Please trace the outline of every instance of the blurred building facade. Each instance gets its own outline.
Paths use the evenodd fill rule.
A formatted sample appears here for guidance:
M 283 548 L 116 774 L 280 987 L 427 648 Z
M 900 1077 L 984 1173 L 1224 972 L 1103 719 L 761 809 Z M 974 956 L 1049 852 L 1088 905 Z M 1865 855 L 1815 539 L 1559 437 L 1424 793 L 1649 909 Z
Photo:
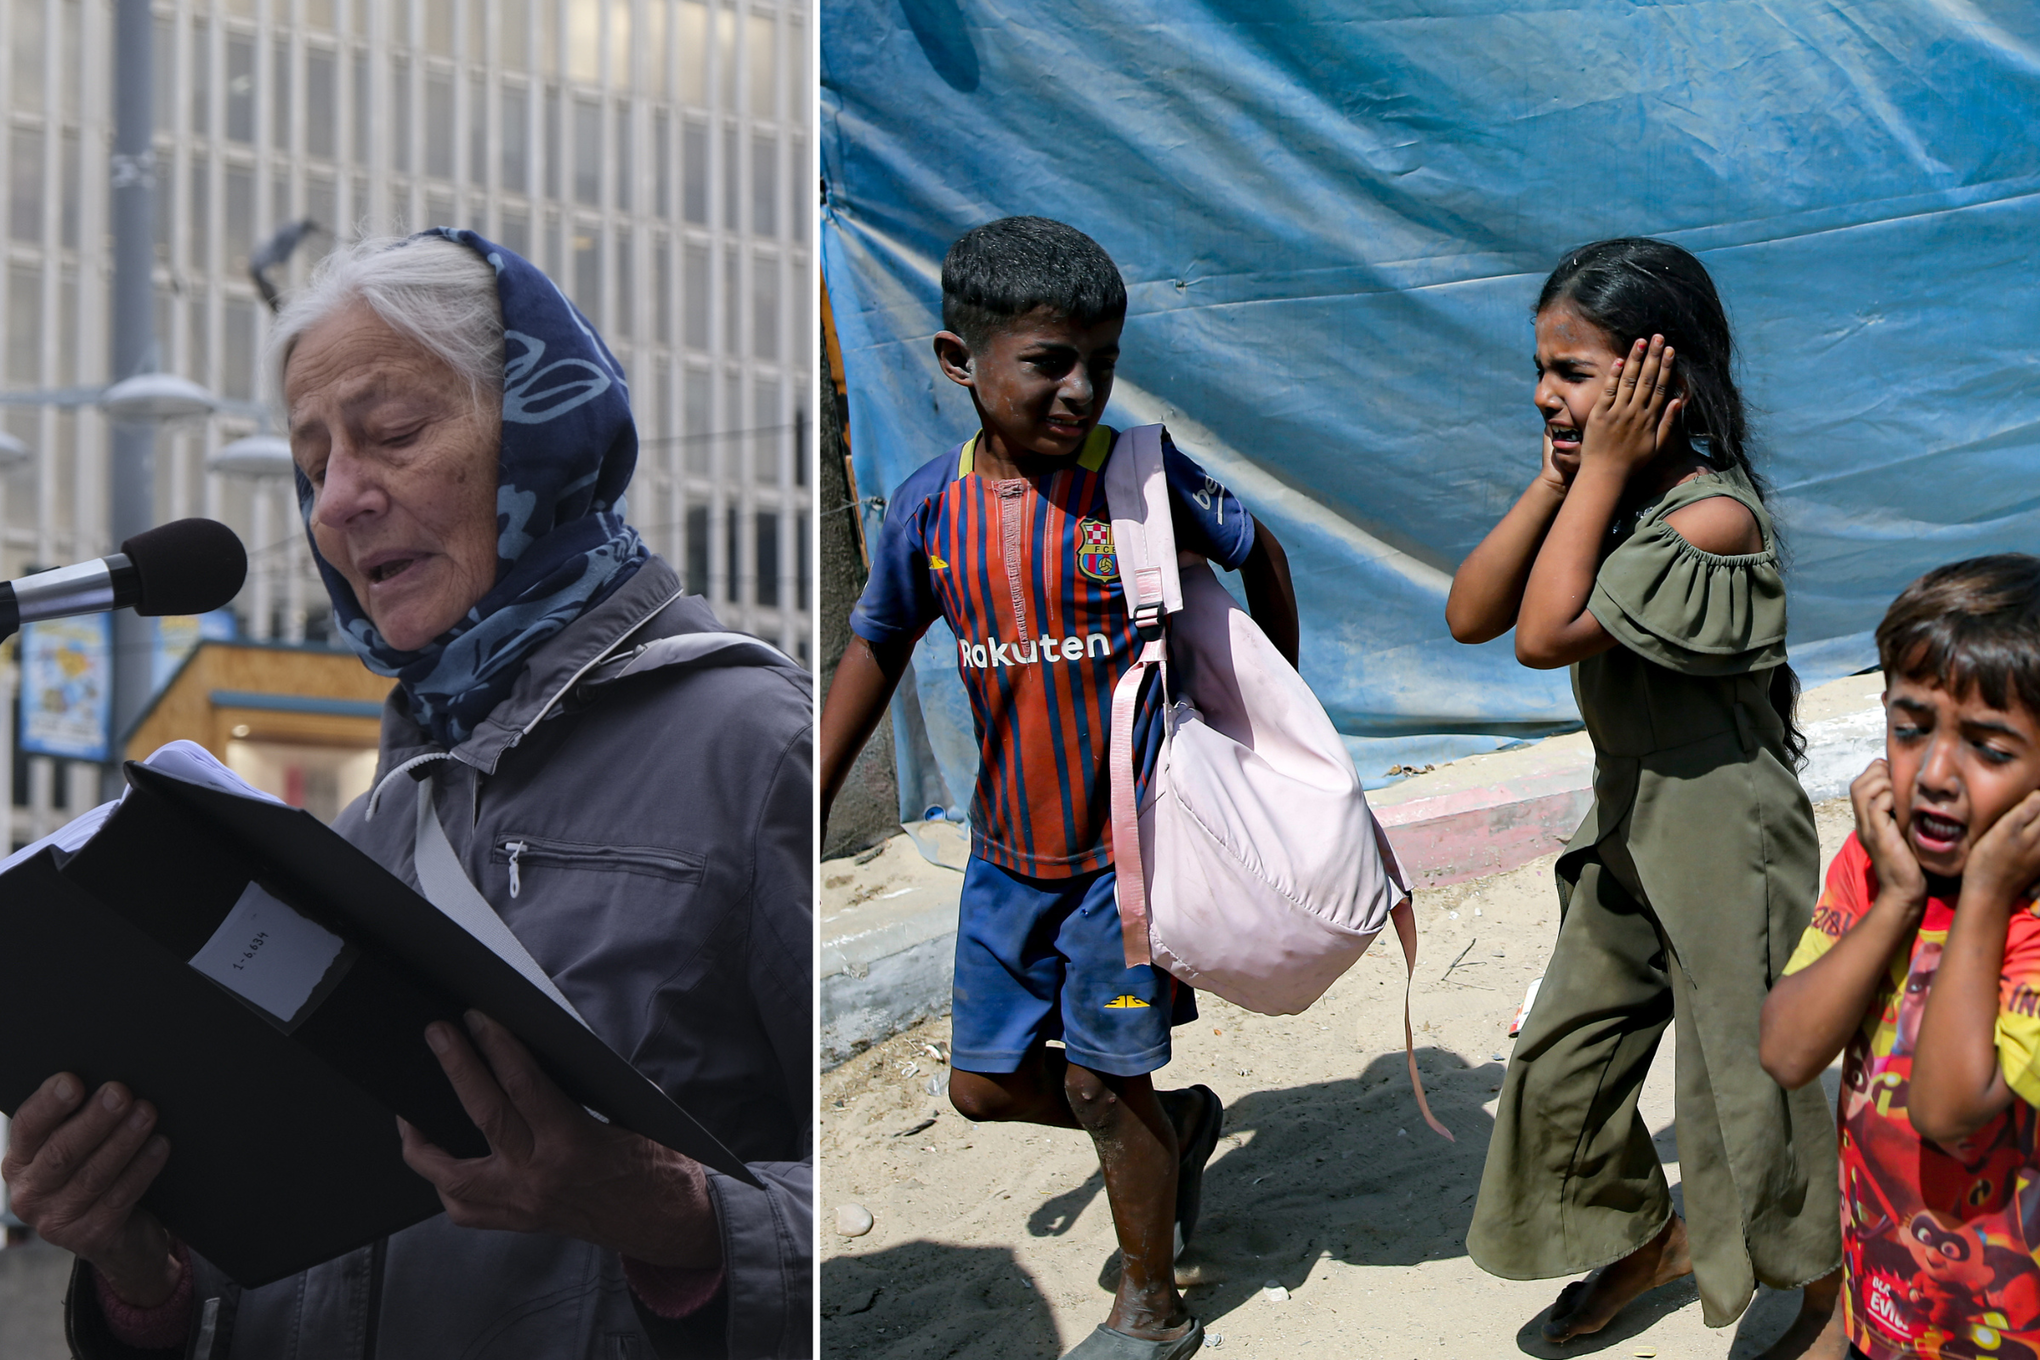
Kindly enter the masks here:
M 269 314 L 248 273 L 248 256 L 280 226 L 308 217 L 321 228 L 272 279 L 287 292 L 336 241 L 445 223 L 475 228 L 545 268 L 600 329 L 627 370 L 642 443 L 629 517 L 725 620 L 810 664 L 812 455 L 803 436 L 812 394 L 812 11 L 807 0 L 162 0 L 154 6 L 157 366 L 239 401 L 274 397 L 258 362 Z M 108 368 L 113 12 L 111 0 L 0 0 L 0 104 L 8 111 L 0 174 L 7 187 L 4 386 L 15 391 L 105 382 Z M 233 524 L 251 548 L 251 581 L 235 605 L 244 638 L 323 642 L 329 614 L 284 481 L 209 473 L 206 457 L 257 424 L 219 414 L 158 435 L 155 491 L 161 519 L 203 513 Z M 0 477 L 0 570 L 9 575 L 107 552 L 107 425 L 95 410 L 7 406 L 4 423 L 33 453 Z M 89 797 L 89 766 L 67 773 L 38 758 L 15 777 L 16 842 Z

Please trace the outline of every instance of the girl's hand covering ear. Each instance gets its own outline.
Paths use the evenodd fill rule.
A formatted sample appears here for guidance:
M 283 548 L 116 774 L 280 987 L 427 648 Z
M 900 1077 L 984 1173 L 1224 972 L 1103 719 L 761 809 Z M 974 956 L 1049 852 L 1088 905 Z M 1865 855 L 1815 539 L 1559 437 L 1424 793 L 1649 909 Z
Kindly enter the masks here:
M 1887 760 L 1878 757 L 1851 783 L 1850 792 L 1858 838 L 1868 852 L 1878 879 L 1879 897 L 1900 906 L 1911 922 L 1923 915 L 1928 890 L 1924 873 L 1895 819 L 1895 796 Z
M 1637 339 L 1626 359 L 1617 361 L 1582 433 L 1581 463 L 1609 463 L 1626 476 L 1651 461 L 1666 444 L 1685 398 L 1672 396 L 1675 353 L 1658 334 L 1647 342 Z
M 1568 491 L 1579 468 L 1579 456 L 1575 454 L 1561 457 L 1555 453 L 1548 427 L 1543 434 L 1540 479 L 1547 483 L 1561 497 Z

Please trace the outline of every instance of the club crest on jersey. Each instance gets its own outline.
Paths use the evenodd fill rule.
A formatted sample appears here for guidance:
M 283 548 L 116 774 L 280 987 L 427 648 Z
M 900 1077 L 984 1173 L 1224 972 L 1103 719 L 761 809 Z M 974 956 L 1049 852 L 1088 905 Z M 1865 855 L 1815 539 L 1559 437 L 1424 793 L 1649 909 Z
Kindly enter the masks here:
M 1081 574 L 1095 581 L 1109 583 L 1117 579 L 1117 566 L 1110 523 L 1092 519 L 1081 519 L 1078 525 L 1079 540 L 1077 561 Z

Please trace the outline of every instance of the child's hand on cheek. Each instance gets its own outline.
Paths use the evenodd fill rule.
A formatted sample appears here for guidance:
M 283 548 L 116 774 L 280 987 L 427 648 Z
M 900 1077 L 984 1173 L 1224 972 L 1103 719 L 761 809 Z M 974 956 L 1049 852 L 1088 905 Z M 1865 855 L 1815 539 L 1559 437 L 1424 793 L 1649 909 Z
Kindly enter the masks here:
M 1895 819 L 1895 796 L 1887 760 L 1878 757 L 1851 784 L 1850 791 L 1858 838 L 1868 853 L 1878 878 L 1880 902 L 1887 899 L 1901 911 L 1910 923 L 1923 915 L 1927 894 L 1925 874 Z
M 1978 899 L 2008 906 L 2024 899 L 2036 880 L 2040 880 L 2040 790 L 2029 794 L 2004 814 L 1979 839 L 1967 858 L 1963 874 L 1964 900 L 1978 893 Z
M 1562 497 L 1570 487 L 1579 467 L 1579 456 L 1575 454 L 1561 456 L 1555 453 L 1548 427 L 1542 437 L 1542 459 L 1540 477 Z
M 1658 335 L 1648 341 L 1637 340 L 1624 360 L 1617 360 L 1582 432 L 1581 465 L 1604 465 L 1626 477 L 1652 460 L 1669 438 L 1684 398 L 1671 397 L 1675 353 Z

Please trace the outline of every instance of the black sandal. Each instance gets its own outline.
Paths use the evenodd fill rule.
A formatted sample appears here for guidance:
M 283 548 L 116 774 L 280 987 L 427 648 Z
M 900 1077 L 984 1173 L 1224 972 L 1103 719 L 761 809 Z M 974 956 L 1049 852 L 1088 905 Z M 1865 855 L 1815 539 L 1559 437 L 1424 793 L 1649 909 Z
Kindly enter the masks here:
M 1198 1085 L 1190 1088 L 1190 1093 L 1201 1098 L 1204 1106 L 1204 1118 L 1195 1137 L 1180 1148 L 1175 1217 L 1177 1231 L 1176 1254 L 1180 1255 L 1194 1233 L 1201 1207 L 1201 1185 L 1204 1169 L 1214 1151 L 1222 1131 L 1223 1103 L 1209 1087 Z

